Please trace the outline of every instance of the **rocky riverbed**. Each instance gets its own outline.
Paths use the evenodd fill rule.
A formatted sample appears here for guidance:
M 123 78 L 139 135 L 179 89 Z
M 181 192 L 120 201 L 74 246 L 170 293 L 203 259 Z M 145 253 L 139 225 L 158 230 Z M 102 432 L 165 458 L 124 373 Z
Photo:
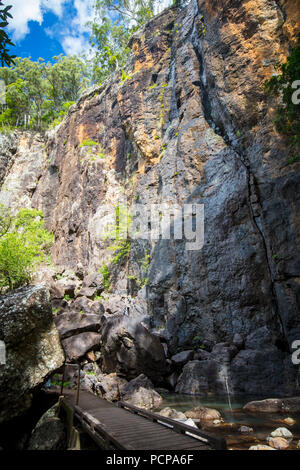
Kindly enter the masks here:
M 284 412 L 256 411 L 250 412 L 245 405 L 256 399 L 261 404 L 260 397 L 248 396 L 232 397 L 231 402 L 232 409 L 229 408 L 227 397 L 223 396 L 219 396 L 203 398 L 176 394 L 163 394 L 163 401 L 158 412 L 168 409 L 176 411 L 172 413 L 169 410 L 169 416 L 175 418 L 183 420 L 190 416 L 194 417 L 196 423 L 202 430 L 212 431 L 215 435 L 226 438 L 228 449 L 237 450 L 247 450 L 253 446 L 262 446 L 281 445 L 283 450 L 300 450 L 300 407 L 299 409 L 300 398 L 298 398 L 298 412 L 290 412 L 287 408 Z M 269 438 L 274 439 L 271 435 L 275 432 L 275 435 L 285 440 L 270 444 Z M 274 432 L 278 429 L 283 428 L 287 431 Z M 195 410 L 194 414 L 189 411 Z M 202 410 L 206 410 L 205 414 Z

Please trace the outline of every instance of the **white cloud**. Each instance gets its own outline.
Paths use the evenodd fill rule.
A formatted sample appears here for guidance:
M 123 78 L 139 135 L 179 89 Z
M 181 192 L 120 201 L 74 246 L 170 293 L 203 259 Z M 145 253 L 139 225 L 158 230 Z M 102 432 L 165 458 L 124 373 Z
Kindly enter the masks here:
M 35 21 L 42 25 L 44 12 L 50 11 L 59 17 L 61 17 L 63 10 L 63 5 L 70 0 L 10 0 L 9 5 L 10 3 L 13 7 L 11 11 L 13 19 L 10 20 L 8 28 L 13 33 L 13 40 L 17 41 L 21 40 L 30 32 L 28 25 L 29 21 Z
M 10 22 L 8 28 L 12 33 L 12 39 L 17 42 L 23 39 L 30 31 L 28 23 L 31 21 L 35 21 L 42 25 L 44 14 L 48 12 L 54 13 L 58 18 L 57 24 L 49 28 L 45 28 L 46 34 L 51 38 L 55 37 L 61 44 L 63 49 L 66 54 L 79 54 L 82 52 L 89 54 L 90 45 L 88 41 L 89 33 L 89 29 L 86 24 L 93 19 L 94 14 L 93 11 L 95 0 L 10 0 L 9 2 L 13 7 L 11 12 L 14 18 Z M 155 12 L 158 13 L 171 4 L 171 0 L 156 0 Z M 70 11 L 76 12 L 70 19 Z M 73 9 L 68 10 L 67 7 L 72 5 Z
M 65 53 L 71 55 L 76 54 L 80 54 L 82 51 L 87 53 L 90 48 L 88 38 L 89 34 L 89 29 L 86 24 L 89 21 L 93 19 L 93 14 L 94 0 L 74 0 L 74 5 L 73 5 L 76 10 L 76 15 L 72 20 L 70 25 L 65 30 L 61 40 L 62 46 Z
M 74 55 L 79 54 L 88 50 L 90 46 L 89 45 L 88 39 L 83 36 L 84 35 L 80 35 L 76 37 L 74 36 L 66 36 L 62 38 L 62 45 L 64 52 L 68 55 Z
M 157 0 L 154 4 L 154 11 L 156 15 L 162 12 L 165 8 L 169 7 L 173 3 L 172 0 Z

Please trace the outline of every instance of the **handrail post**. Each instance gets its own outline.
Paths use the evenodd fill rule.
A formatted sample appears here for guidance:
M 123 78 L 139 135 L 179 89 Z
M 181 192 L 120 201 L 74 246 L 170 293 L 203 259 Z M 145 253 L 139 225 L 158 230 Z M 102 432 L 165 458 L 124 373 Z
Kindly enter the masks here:
M 60 394 L 62 397 L 63 393 L 64 386 L 65 374 L 65 369 L 66 365 L 65 361 L 63 365 L 62 380 Z
M 75 404 L 77 406 L 79 402 L 80 383 L 80 377 L 81 367 L 79 361 L 78 364 L 78 373 L 77 384 L 77 388 Z

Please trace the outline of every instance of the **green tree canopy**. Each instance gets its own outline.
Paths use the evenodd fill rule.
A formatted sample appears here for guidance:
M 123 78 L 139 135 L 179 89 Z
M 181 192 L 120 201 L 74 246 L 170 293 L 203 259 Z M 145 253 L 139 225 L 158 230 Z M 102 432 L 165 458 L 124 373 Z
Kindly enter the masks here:
M 22 286 L 30 282 L 38 264 L 45 260 L 45 256 L 49 254 L 50 248 L 53 242 L 53 235 L 44 228 L 43 212 L 32 209 L 22 209 L 14 218 L 7 207 L 0 205 L 0 290 L 4 289 L 14 289 Z
M 128 43 L 130 36 L 154 16 L 156 0 L 138 0 L 134 1 L 128 0 L 122 0 L 118 1 L 112 0 L 97 0 L 95 8 L 95 19 L 90 24 L 92 32 L 90 39 L 91 45 L 95 48 L 96 53 L 93 70 L 93 76 L 94 80 L 99 81 L 103 80 L 112 72 L 123 67 L 127 60 L 129 52 Z
M 11 126 L 20 126 L 25 128 L 40 129 L 46 129 L 51 123 L 58 124 L 66 113 L 69 106 L 75 102 L 83 91 L 87 88 L 90 82 L 90 75 L 88 66 L 79 56 L 65 56 L 61 55 L 53 58 L 54 63 L 47 63 L 41 58 L 36 61 L 32 61 L 31 58 L 16 58 L 13 67 L 0 67 L 0 78 L 4 80 L 6 84 L 6 105 L 2 105 L 2 112 L 0 115 L 0 125 Z
M 12 14 L 8 11 L 13 7 L 12 6 L 8 6 L 0 9 L 0 58 L 1 66 L 6 66 L 4 65 L 11 66 L 14 62 L 15 55 L 10 54 L 9 50 L 6 46 L 16 46 L 12 42 L 7 34 L 4 29 L 8 24 L 8 18 L 12 18 Z M 4 7 L 3 1 L 0 1 L 0 7 Z

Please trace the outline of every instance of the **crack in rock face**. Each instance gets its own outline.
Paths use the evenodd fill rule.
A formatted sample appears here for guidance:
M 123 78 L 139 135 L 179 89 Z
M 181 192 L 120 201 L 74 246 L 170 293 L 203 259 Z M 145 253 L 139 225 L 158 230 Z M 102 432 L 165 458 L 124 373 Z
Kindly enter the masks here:
M 287 143 L 273 130 L 274 110 L 264 95 L 262 85 L 275 71 L 275 63 L 285 61 L 299 28 L 300 14 L 291 1 L 226 2 L 226 7 L 218 0 L 194 0 L 179 8 L 169 8 L 144 26 L 130 41 L 132 53 L 128 67 L 132 72 L 125 81 L 117 71 L 100 87 L 95 87 L 80 98 L 60 125 L 44 137 L 21 133 L 0 144 L 0 202 L 7 202 L 16 210 L 23 206 L 38 208 L 44 212 L 47 228 L 55 234 L 52 256 L 53 264 L 64 273 L 73 271 L 64 281 L 53 281 L 53 274 L 41 270 L 40 275 L 50 288 L 53 305 L 58 312 L 56 324 L 70 356 L 82 359 L 93 358 L 106 374 L 116 373 L 129 380 L 143 373 L 156 385 L 164 385 L 185 393 L 213 393 L 228 388 L 231 393 L 276 394 L 299 394 L 299 368 L 291 362 L 291 344 L 300 337 L 299 300 L 300 296 L 299 201 L 300 163 L 289 165 Z M 205 234 L 203 249 L 194 252 L 186 250 L 182 240 L 131 240 L 126 255 L 112 262 L 112 240 L 104 240 L 101 234 L 105 219 L 102 207 L 119 205 L 123 197 L 131 204 L 204 204 Z M 82 143 L 87 139 L 97 143 L 91 151 L 102 157 L 93 159 Z M 171 358 L 183 351 L 186 359 L 179 364 Z

